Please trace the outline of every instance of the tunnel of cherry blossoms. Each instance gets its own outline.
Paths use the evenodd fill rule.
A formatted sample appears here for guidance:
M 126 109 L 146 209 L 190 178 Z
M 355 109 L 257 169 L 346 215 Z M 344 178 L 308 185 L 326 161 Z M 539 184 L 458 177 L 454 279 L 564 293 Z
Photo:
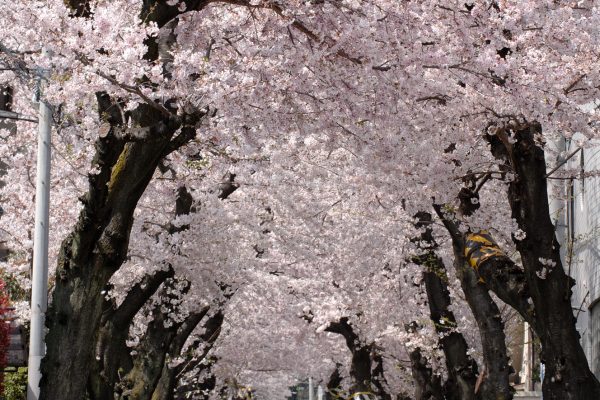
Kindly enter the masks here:
M 594 1 L 186 0 L 22 0 L 0 2 L 0 366 L 0 398 L 10 400 L 513 400 L 600 400 L 600 272 L 599 150 L 600 124 L 600 10 Z

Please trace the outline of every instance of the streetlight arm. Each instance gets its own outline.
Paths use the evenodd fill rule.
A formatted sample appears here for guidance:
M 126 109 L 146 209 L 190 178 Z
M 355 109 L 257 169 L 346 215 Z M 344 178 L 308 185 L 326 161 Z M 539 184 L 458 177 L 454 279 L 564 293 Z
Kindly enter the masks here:
M 0 119 L 6 119 L 19 120 L 31 122 L 38 123 L 38 120 L 31 117 L 23 116 L 22 114 L 3 110 L 0 110 Z

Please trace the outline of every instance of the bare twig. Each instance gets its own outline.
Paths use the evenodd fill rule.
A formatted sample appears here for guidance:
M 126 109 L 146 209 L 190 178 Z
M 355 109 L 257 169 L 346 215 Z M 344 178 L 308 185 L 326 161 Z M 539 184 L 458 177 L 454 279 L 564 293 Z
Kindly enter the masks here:
M 572 92 L 579 90 L 586 90 L 581 88 L 579 89 L 575 89 L 575 86 L 583 79 L 587 76 L 586 74 L 582 74 L 576 79 L 566 88 L 564 90 L 565 95 L 567 95 Z
M 99 76 L 107 80 L 114 85 L 119 87 L 128 92 L 136 95 L 140 97 L 146 103 L 152 107 L 159 111 L 166 116 L 173 116 L 173 113 L 166 108 L 161 104 L 154 101 L 144 94 L 138 87 L 130 85 L 125 84 L 120 82 L 115 78 L 98 70 L 93 71 Z M 78 57 L 79 61 L 85 65 L 90 66 L 92 61 L 82 54 L 78 53 Z

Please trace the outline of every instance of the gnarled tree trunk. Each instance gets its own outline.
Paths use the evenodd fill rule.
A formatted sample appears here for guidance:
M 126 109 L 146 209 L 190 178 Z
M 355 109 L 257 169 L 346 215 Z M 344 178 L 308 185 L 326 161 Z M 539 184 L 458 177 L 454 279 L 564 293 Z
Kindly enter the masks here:
M 106 289 L 110 278 L 122 264 L 126 256 L 135 207 L 153 175 L 158 164 L 174 147 L 175 141 L 183 135 L 193 137 L 196 128 L 184 127 L 177 138 L 173 138 L 176 131 L 182 126 L 179 118 L 164 115 L 147 106 L 145 116 L 153 120 L 150 125 L 140 125 L 148 131 L 147 138 L 133 142 L 116 136 L 114 127 L 106 136 L 98 139 L 96 161 L 100 169 L 98 175 L 91 175 L 89 192 L 83 199 L 84 206 L 75 229 L 62 244 L 56 275 L 56 282 L 47 316 L 47 354 L 42 363 L 41 399 L 71 398 L 83 400 L 93 353 L 96 333 L 100 323 L 104 301 L 102 292 Z M 124 123 L 113 118 L 110 123 L 115 127 Z M 106 98 L 99 96 L 99 103 L 106 102 Z M 100 111 L 108 111 L 109 106 Z
M 92 362 L 96 333 L 99 327 L 104 303 L 103 293 L 112 275 L 121 267 L 126 255 L 134 211 L 157 166 L 165 156 L 191 140 L 196 134 L 195 126 L 203 115 L 195 111 L 190 114 L 178 115 L 176 110 L 147 99 L 134 110 L 123 115 L 120 106 L 106 94 L 98 93 L 99 117 L 105 119 L 111 127 L 108 133 L 97 140 L 95 161 L 101 172 L 89 176 L 89 190 L 82 200 L 84 206 L 74 230 L 62 243 L 56 274 L 56 281 L 46 319 L 48 331 L 46 338 L 47 353 L 41 364 L 40 398 L 44 400 L 67 399 L 84 399 Z M 143 21 L 156 22 L 159 28 L 178 16 L 178 9 L 156 0 L 144 0 L 140 10 Z M 90 0 L 69 0 L 65 2 L 73 11 L 73 16 L 88 17 L 92 11 Z M 152 62 L 159 59 L 158 40 L 153 37 L 147 39 L 149 51 L 144 57 Z M 127 133 L 127 125 L 145 130 L 144 138 L 131 138 Z M 194 7 L 201 7 L 205 2 L 189 2 Z
M 590 370 L 576 330 L 570 299 L 574 282 L 564 271 L 560 257 L 559 246 L 550 216 L 547 189 L 546 164 L 542 145 L 536 142 L 536 136 L 542 132 L 540 124 L 533 122 L 522 124 L 516 123 L 497 130 L 495 135 L 488 137 L 492 154 L 504 162 L 506 167 L 514 172 L 515 178 L 509 185 L 508 196 L 513 218 L 517 220 L 520 229 L 525 232 L 525 239 L 513 238 L 523 261 L 524 273 L 535 310 L 535 329 L 542 346 L 541 358 L 545 365 L 546 373 L 543 384 L 544 400 L 583 400 L 600 398 L 600 384 Z

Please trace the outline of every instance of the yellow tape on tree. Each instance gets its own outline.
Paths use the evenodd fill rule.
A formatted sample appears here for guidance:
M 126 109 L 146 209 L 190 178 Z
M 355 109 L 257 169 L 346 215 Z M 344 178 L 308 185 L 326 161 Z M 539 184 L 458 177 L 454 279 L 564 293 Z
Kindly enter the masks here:
M 372 398 L 370 397 L 375 395 L 371 392 L 366 392 L 362 391 L 364 392 L 356 392 L 350 395 L 350 397 L 348 397 L 348 400 L 355 400 L 355 396 L 360 396 L 365 395 L 369 397 L 367 398 Z
M 480 232 L 468 234 L 465 239 L 465 255 L 471 267 L 477 271 L 480 265 L 485 261 L 492 257 L 505 255 L 487 231 L 480 231 Z

